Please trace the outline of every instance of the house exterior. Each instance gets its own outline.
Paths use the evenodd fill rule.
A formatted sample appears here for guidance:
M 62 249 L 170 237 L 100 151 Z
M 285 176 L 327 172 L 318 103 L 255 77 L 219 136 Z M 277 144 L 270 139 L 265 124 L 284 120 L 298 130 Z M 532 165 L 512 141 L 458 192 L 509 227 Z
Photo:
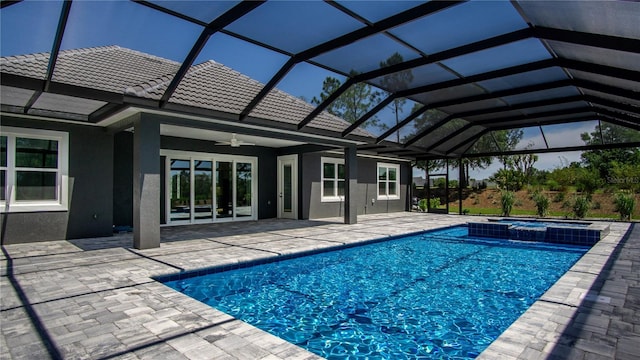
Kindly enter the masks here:
M 0 61 L 2 79 L 0 137 L 0 226 L 3 244 L 107 236 L 113 233 L 114 226 L 132 226 L 134 233 L 134 245 L 139 248 L 158 247 L 160 226 L 243 221 L 273 218 L 311 219 L 342 216 L 348 224 L 356 222 L 358 214 L 404 211 L 409 209 L 408 195 L 411 182 L 411 164 L 403 159 L 368 155 L 356 148 L 372 135 L 359 128 L 348 137 L 337 136 L 351 124 L 326 112 L 315 117 L 304 131 L 296 131 L 296 124 L 313 110 L 313 106 L 279 90 L 273 90 L 248 114 L 240 114 L 264 85 L 218 63 L 208 61 L 190 68 L 169 99 L 162 98 L 180 64 L 169 60 L 116 46 L 105 47 L 62 51 L 58 55 L 55 72 L 47 78 L 48 54 L 3 57 Z M 41 91 L 44 83 L 55 91 Z

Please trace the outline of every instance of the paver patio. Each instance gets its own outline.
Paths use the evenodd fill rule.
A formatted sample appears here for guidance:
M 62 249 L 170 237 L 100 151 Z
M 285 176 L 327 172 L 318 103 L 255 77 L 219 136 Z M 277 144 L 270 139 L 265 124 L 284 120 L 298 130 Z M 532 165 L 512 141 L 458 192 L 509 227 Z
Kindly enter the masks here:
M 266 359 L 310 359 L 319 357 L 305 350 L 242 322 L 154 281 L 151 277 L 201 268 L 266 258 L 435 228 L 485 219 L 479 217 L 410 213 L 359 216 L 357 225 L 343 225 L 340 218 L 317 221 L 277 220 L 162 228 L 162 243 L 159 249 L 133 250 L 132 235 L 127 233 L 103 238 L 2 246 L 0 284 L 0 358 L 5 359 Z M 640 226 L 612 221 L 610 234 L 597 244 L 481 355 L 483 359 L 640 359 Z

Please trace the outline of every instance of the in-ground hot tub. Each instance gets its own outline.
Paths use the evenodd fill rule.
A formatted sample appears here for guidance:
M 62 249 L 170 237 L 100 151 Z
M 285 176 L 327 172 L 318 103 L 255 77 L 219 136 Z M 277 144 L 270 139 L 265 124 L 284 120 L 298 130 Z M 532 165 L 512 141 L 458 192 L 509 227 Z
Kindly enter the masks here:
M 591 246 L 609 233 L 609 225 L 580 221 L 544 220 L 528 219 L 506 218 L 501 218 L 497 219 L 490 219 L 486 222 L 468 222 L 469 236 L 487 237 L 527 241 L 533 241 L 581 245 Z

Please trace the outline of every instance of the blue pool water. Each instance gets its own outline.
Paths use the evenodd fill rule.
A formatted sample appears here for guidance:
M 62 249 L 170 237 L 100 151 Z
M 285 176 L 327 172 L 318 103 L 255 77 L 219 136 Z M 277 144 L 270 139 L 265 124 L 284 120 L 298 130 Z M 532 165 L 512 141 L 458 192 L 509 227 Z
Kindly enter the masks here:
M 474 358 L 491 343 L 587 251 L 586 247 L 562 246 L 491 239 L 468 239 L 466 227 L 455 227 L 407 237 L 282 261 L 166 282 L 171 287 L 233 316 L 329 359 L 414 359 L 461 359 Z

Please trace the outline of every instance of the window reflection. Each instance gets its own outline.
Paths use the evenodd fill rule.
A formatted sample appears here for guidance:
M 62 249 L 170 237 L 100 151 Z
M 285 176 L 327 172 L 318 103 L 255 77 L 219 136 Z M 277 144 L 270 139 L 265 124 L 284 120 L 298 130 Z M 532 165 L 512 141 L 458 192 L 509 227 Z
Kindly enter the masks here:
M 290 213 L 293 211 L 293 205 L 292 180 L 293 182 L 292 165 L 284 165 L 283 170 L 283 178 L 284 176 L 283 185 L 283 212 Z
M 171 221 L 179 221 L 190 220 L 190 209 L 191 203 L 190 190 L 191 186 L 190 181 L 190 160 L 171 160 L 170 171 L 170 186 L 171 190 L 170 201 L 170 210 L 171 214 L 170 217 Z
M 252 188 L 251 167 L 251 163 L 236 163 L 236 217 L 246 217 L 252 215 L 251 199 L 252 195 Z
M 233 189 L 232 162 L 216 161 L 216 218 L 224 218 L 233 217 Z
M 213 201 L 212 188 L 213 190 L 213 180 L 212 161 L 208 161 L 196 160 L 194 166 L 194 190 L 195 194 L 194 217 L 196 220 L 203 219 L 212 219 L 213 215 L 212 207 Z
M 54 140 L 48 140 L 24 138 L 17 137 L 16 140 L 16 167 L 37 168 L 57 168 L 58 164 L 58 142 Z
M 323 167 L 324 168 L 323 175 L 324 178 L 328 178 L 331 179 L 335 177 L 335 164 L 331 163 L 325 163 Z
M 4 201 L 5 199 L 6 201 L 6 170 L 0 170 L 0 200 Z
M 56 200 L 57 186 L 57 172 L 31 171 L 17 171 L 16 173 L 15 200 L 20 201 L 45 200 Z
M 1 136 L 0 139 L 0 167 L 6 167 L 7 165 L 7 137 L 5 136 Z

